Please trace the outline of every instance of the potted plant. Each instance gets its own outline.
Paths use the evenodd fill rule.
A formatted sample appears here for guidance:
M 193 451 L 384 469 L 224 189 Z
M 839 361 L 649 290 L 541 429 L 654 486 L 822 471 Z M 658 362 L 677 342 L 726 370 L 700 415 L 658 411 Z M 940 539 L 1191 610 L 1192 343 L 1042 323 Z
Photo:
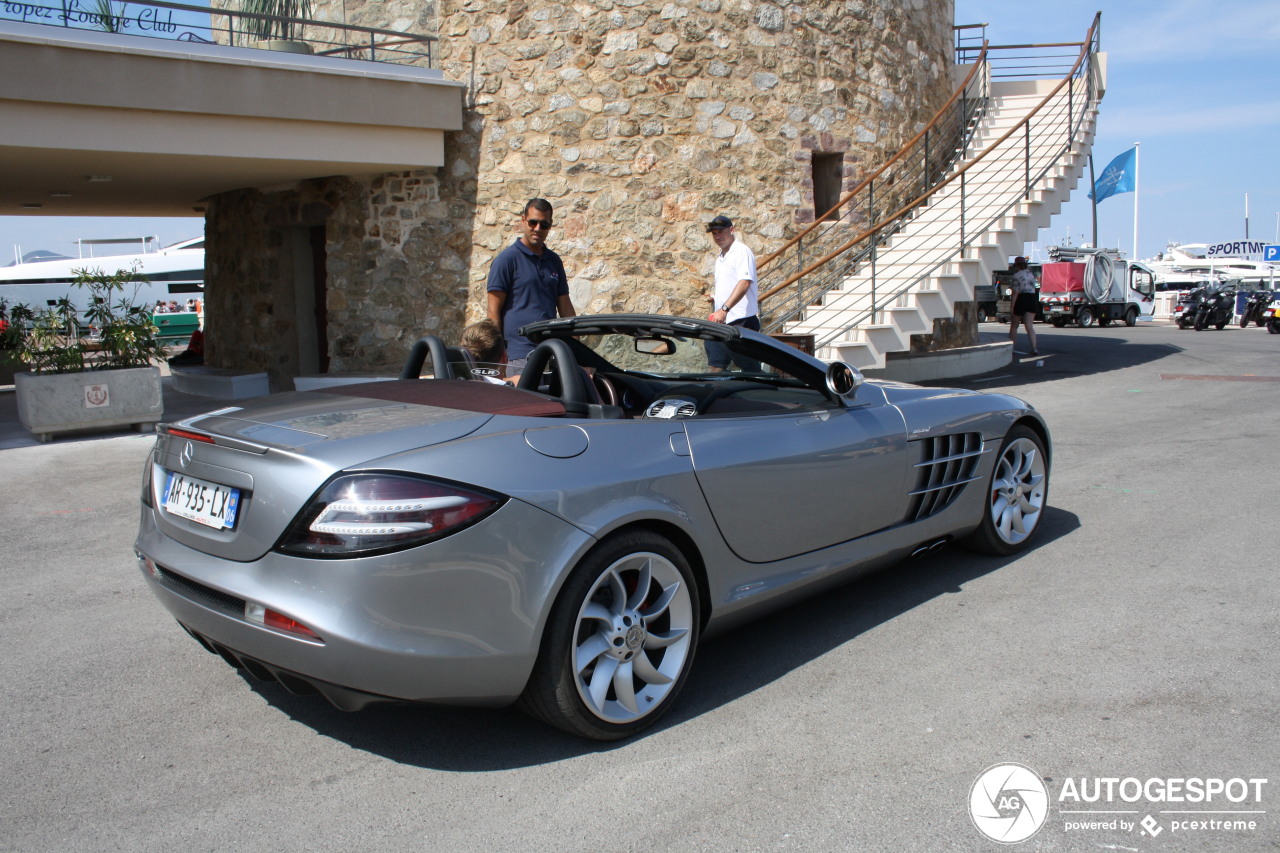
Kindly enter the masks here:
M 272 17 L 268 18 L 251 18 L 247 20 L 246 31 L 260 40 L 261 46 L 280 51 L 310 54 L 312 50 L 309 44 L 301 40 L 302 28 L 296 19 L 311 19 L 312 7 L 310 0 L 241 0 L 241 11 Z
M 140 278 L 135 271 L 120 270 L 110 275 L 98 270 L 78 270 L 75 285 L 89 291 L 88 309 L 80 312 L 68 297 L 37 313 L 24 305 L 13 306 L 8 324 L 17 343 L 16 355 L 28 370 L 14 374 L 20 423 L 43 442 L 62 432 L 129 425 L 140 430 L 158 421 L 163 413 L 159 368 L 152 363 L 164 355 L 147 306 L 135 304 Z M 133 293 L 124 294 L 131 285 Z

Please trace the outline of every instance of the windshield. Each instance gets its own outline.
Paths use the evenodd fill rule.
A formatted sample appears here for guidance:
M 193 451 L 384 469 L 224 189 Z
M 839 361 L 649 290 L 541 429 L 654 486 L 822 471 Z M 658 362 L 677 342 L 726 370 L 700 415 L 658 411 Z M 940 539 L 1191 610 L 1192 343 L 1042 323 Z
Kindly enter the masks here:
M 790 378 L 775 366 L 748 353 L 740 341 L 721 343 L 671 335 L 649 335 L 636 337 L 626 334 L 582 335 L 574 340 L 603 363 L 595 366 L 658 377 L 683 378 L 726 378 L 730 375 L 758 378 Z M 584 365 L 594 359 L 580 356 Z

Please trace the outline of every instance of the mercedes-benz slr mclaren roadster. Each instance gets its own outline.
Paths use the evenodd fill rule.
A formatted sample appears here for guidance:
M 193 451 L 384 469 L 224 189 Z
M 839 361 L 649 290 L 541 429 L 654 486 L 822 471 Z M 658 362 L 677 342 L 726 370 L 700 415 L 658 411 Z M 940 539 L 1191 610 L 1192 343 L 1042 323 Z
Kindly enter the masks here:
M 146 469 L 137 553 L 144 576 L 162 603 L 200 644 L 246 672 L 351 710 L 385 701 L 519 706 L 548 723 L 589 738 L 614 740 L 642 730 L 670 708 L 691 672 L 700 638 L 797 598 L 951 540 L 1005 556 L 1029 546 L 1046 504 L 1051 447 L 1046 423 L 1030 405 L 1009 396 L 867 381 L 844 363 L 827 364 L 764 335 L 706 321 L 651 315 L 582 316 L 530 325 L 523 332 L 537 344 L 520 376 L 503 383 L 501 366 L 475 365 L 463 351 L 430 337 L 417 343 L 400 379 L 276 395 L 162 426 Z M 707 367 L 707 345 L 727 347 L 734 367 L 719 372 Z

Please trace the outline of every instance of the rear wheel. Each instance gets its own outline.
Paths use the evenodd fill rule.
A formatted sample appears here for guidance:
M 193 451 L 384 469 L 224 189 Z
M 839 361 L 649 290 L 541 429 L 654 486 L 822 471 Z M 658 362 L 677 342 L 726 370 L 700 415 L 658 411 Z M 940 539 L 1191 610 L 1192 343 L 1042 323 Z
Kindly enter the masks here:
M 1229 322 L 1224 320 L 1215 324 L 1215 328 L 1220 331 L 1224 329 Z
M 568 578 L 551 612 L 531 678 L 519 702 L 522 709 L 556 727 L 587 738 L 608 741 L 629 736 L 653 724 L 670 707 L 683 686 L 692 663 L 699 634 L 699 593 L 689 565 L 677 548 L 665 538 L 648 531 L 632 531 L 605 541 L 587 556 Z
M 1039 435 L 1025 425 L 1015 425 L 1003 440 L 986 494 L 986 503 L 982 524 L 963 542 L 967 546 L 986 553 L 1004 555 L 1018 553 L 1029 545 L 1038 527 L 1047 499 L 1049 466 L 1043 443 Z
M 1094 312 L 1091 308 L 1085 307 L 1078 310 L 1076 318 L 1077 324 L 1083 328 L 1088 328 L 1095 325 L 1096 319 Z

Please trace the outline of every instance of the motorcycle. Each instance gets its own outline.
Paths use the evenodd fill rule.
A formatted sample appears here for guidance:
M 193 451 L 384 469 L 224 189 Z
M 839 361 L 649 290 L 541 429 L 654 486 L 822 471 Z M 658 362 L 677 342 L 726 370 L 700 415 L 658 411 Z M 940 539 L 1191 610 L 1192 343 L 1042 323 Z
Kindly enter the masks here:
M 1271 307 L 1273 295 L 1270 291 L 1260 290 L 1250 294 L 1246 301 L 1244 309 L 1239 322 L 1241 328 L 1247 327 L 1251 321 L 1260 327 L 1267 324 L 1263 313 Z
M 1193 289 L 1181 297 L 1174 310 L 1173 319 L 1177 326 L 1185 331 L 1193 326 L 1197 312 L 1207 288 L 1203 286 Z
M 1203 296 L 1195 314 L 1194 327 L 1197 331 L 1202 330 L 1212 325 L 1220 331 L 1234 318 L 1235 291 L 1223 288 L 1208 293 Z
M 1265 323 L 1270 334 L 1280 334 L 1280 299 L 1278 299 L 1263 309 L 1260 322 Z

